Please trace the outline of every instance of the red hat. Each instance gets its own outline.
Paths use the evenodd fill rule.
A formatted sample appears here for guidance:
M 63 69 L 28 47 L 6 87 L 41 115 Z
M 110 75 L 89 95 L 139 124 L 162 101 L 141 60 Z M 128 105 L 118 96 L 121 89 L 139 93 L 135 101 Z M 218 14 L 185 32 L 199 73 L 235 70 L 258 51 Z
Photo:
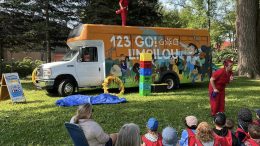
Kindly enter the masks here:
M 233 61 L 230 59 L 226 59 L 225 61 L 224 59 L 223 65 L 224 63 L 224 67 L 228 66 L 228 64 L 233 64 Z

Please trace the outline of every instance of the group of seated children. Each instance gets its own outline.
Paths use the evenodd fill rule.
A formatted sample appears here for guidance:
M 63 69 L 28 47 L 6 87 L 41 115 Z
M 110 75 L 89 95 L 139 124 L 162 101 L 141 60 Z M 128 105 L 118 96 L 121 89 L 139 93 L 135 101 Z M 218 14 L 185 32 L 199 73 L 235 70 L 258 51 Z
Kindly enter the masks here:
M 187 116 L 184 121 L 186 128 L 182 132 L 180 140 L 178 141 L 177 131 L 172 127 L 168 126 L 162 130 L 162 133 L 158 132 L 158 120 L 150 117 L 146 125 L 147 129 L 147 133 L 141 136 L 139 126 L 133 123 L 129 123 L 122 126 L 119 133 L 108 134 L 104 132 L 100 125 L 92 119 L 93 108 L 91 104 L 86 104 L 79 107 L 75 116 L 73 116 L 70 122 L 73 123 L 78 124 L 82 129 L 90 146 L 158 146 L 260 146 L 260 110 L 257 110 L 257 120 L 253 121 L 253 117 L 251 112 L 248 108 L 243 108 L 239 111 L 238 116 L 238 127 L 236 131 L 233 131 L 234 125 L 234 121 L 230 119 L 226 119 L 225 114 L 221 112 L 217 113 L 214 119 L 214 123 L 215 127 L 213 128 L 206 122 L 202 122 L 198 124 L 198 119 L 194 116 Z

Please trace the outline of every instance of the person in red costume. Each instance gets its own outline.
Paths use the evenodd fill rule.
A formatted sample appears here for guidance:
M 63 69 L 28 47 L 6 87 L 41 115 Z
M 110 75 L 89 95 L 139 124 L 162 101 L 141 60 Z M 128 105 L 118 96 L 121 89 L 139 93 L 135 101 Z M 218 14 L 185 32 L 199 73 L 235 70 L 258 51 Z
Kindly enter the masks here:
M 233 65 L 233 61 L 232 61 L 228 59 L 224 61 L 224 68 L 222 68 L 218 70 L 213 73 L 210 79 L 209 87 L 208 87 L 210 99 L 211 113 L 212 116 L 214 116 L 219 112 L 224 112 L 225 110 L 225 89 L 226 85 L 231 81 L 229 80 L 233 80 L 233 74 L 232 69 Z
M 119 3 L 120 9 L 116 11 L 116 14 L 121 14 L 122 24 L 122 26 L 125 26 L 126 24 L 127 15 L 128 7 L 128 0 L 119 0 Z

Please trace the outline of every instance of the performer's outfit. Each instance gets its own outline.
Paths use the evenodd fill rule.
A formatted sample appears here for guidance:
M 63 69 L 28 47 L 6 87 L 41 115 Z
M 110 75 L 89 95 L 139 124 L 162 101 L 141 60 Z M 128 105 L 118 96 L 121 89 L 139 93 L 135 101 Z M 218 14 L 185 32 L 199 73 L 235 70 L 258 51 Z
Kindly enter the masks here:
M 119 8 L 121 9 L 116 11 L 117 14 L 121 14 L 122 24 L 122 26 L 125 26 L 126 25 L 127 13 L 128 9 L 127 11 L 128 7 L 128 0 L 121 0 L 118 2 L 122 5 L 123 9 Z
M 215 116 L 217 112 L 224 112 L 225 110 L 225 89 L 226 85 L 230 82 L 230 76 L 234 75 L 233 74 L 232 71 L 227 72 L 225 68 L 223 68 L 214 72 L 212 76 L 215 80 L 214 81 L 216 88 L 219 92 L 217 93 L 213 93 L 213 91 L 214 91 L 212 86 L 210 82 L 208 87 L 210 100 L 211 111 L 211 115 L 214 116 Z

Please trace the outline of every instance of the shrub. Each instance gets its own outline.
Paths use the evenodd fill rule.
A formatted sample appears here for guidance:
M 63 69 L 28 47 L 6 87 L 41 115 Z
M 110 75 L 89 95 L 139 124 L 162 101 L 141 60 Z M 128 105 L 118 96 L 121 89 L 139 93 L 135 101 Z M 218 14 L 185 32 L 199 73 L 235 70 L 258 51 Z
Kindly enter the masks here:
M 238 55 L 236 51 L 235 50 L 230 48 L 226 48 L 226 49 L 219 51 L 214 51 L 213 54 L 213 62 L 216 63 L 220 63 L 224 61 L 226 59 L 231 59 L 236 63 L 238 59 Z
M 31 75 L 32 71 L 37 67 L 42 64 L 42 61 L 38 60 L 32 60 L 32 58 L 28 57 L 24 57 L 22 61 L 15 61 L 14 63 L 10 63 L 10 62 L 5 65 L 5 72 L 16 72 L 18 73 L 20 77 L 25 77 L 29 75 Z

